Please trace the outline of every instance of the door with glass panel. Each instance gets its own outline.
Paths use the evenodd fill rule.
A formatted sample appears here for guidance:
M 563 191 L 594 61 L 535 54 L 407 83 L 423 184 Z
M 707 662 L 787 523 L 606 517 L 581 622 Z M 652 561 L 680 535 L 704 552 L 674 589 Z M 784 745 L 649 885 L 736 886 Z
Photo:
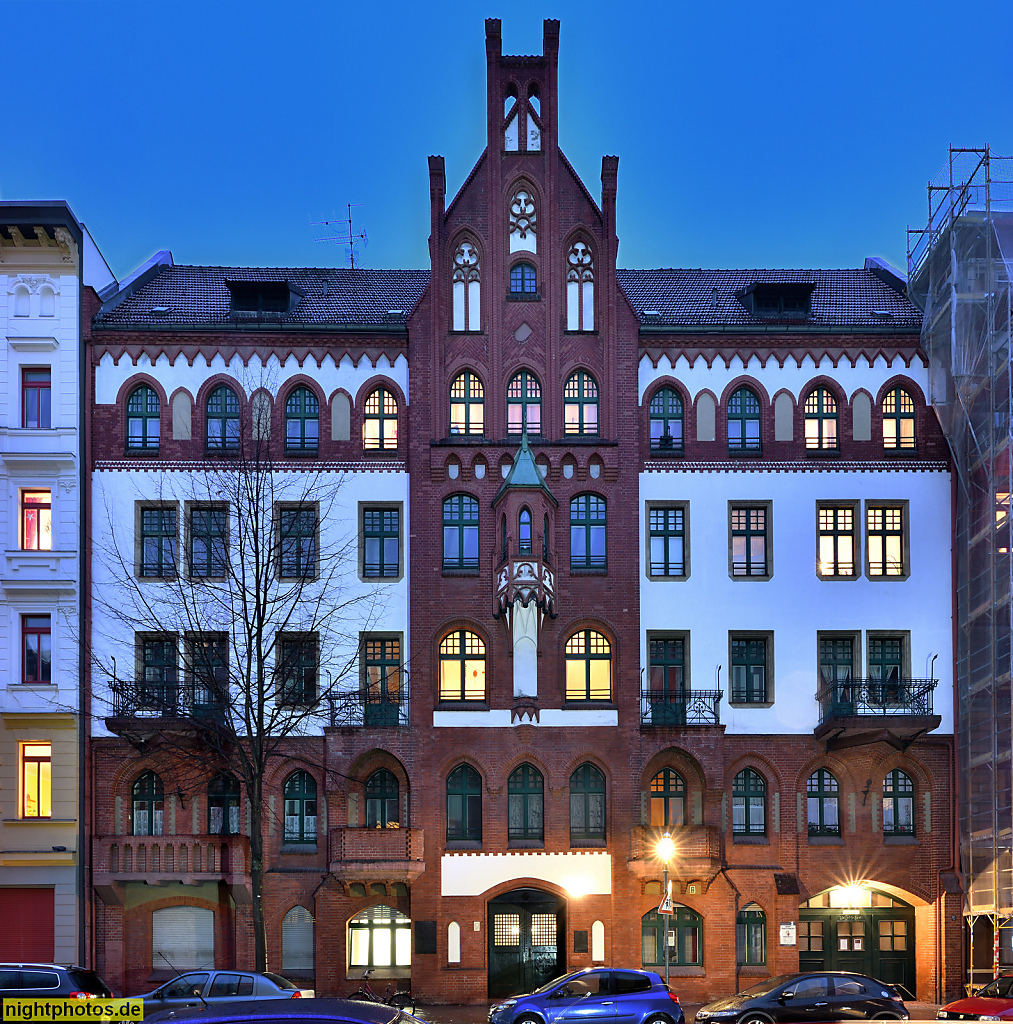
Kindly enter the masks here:
M 857 696 L 854 691 L 854 640 L 849 637 L 824 637 L 819 640 L 819 664 L 821 689 L 828 693 L 831 716 L 839 715 L 850 716 L 855 713 L 855 701 Z
M 495 898 L 488 903 L 488 931 L 489 951 L 488 984 L 490 997 L 503 997 L 531 991 L 565 972 L 565 902 L 549 893 L 534 889 L 517 889 Z

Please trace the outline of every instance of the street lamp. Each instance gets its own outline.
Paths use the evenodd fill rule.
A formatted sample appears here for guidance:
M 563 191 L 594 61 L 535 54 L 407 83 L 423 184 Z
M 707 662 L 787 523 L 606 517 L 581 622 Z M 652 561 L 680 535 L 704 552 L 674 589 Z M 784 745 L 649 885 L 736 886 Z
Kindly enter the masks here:
M 666 830 L 658 842 L 656 848 L 656 854 L 662 861 L 664 865 L 663 897 L 662 906 L 668 899 L 668 879 L 669 863 L 675 852 L 675 845 L 670 833 Z M 668 931 L 670 914 L 663 913 L 663 937 L 665 976 L 666 987 L 669 982 L 669 940 Z

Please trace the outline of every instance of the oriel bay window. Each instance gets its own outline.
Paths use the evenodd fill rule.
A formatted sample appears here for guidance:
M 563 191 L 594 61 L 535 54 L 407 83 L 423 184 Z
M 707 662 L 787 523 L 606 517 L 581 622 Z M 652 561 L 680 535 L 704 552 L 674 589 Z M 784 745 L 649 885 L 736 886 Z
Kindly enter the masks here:
M 463 840 L 482 841 L 482 779 L 478 772 L 468 764 L 461 764 L 452 771 L 447 778 L 446 791 L 447 819 L 446 837 L 448 841 Z
M 367 909 L 352 918 L 348 926 L 349 967 L 356 968 L 407 967 L 411 962 L 411 920 L 392 907 L 381 904 Z
M 162 780 L 154 771 L 146 770 L 139 775 L 132 785 L 132 835 L 164 835 L 164 792 Z
M 807 782 L 807 798 L 808 832 L 810 836 L 839 836 L 841 832 L 839 816 L 839 788 L 837 778 L 828 769 L 819 769 L 810 776 Z
M 611 648 L 608 639 L 597 630 L 583 629 L 572 635 L 565 645 L 566 689 L 566 701 L 611 701 Z
M 317 782 L 307 771 L 300 770 L 291 774 L 286 780 L 283 787 L 284 813 L 284 842 L 315 844 L 317 837 Z
M 469 495 L 453 495 L 443 501 L 443 570 L 472 570 L 478 568 L 479 558 L 479 505 L 477 500 Z
M 543 797 L 544 784 L 542 774 L 529 764 L 523 764 L 512 772 L 508 780 L 508 839 L 513 840 L 542 840 L 544 836 Z
M 570 776 L 570 837 L 571 845 L 597 844 L 606 840 L 606 794 L 604 774 L 592 764 L 584 763 Z
M 399 826 L 401 818 L 399 784 L 395 775 L 387 769 L 378 769 L 369 776 L 365 786 L 366 812 L 366 828 L 383 828 Z
M 440 667 L 440 701 L 484 701 L 486 696 L 486 651 L 484 641 L 475 633 L 461 628 L 451 633 L 442 640 L 439 651 Z
M 699 915 L 683 905 L 675 904 L 668 925 L 669 948 L 668 961 L 671 966 L 686 966 L 702 964 L 702 921 Z M 664 934 L 665 929 L 662 917 L 655 909 L 642 917 L 642 963 L 644 967 L 656 967 L 665 963 Z
M 22 684 L 47 684 L 52 682 L 51 615 L 23 615 L 21 619 L 22 629 Z
M 746 836 L 761 836 L 766 834 L 766 784 L 762 775 L 753 769 L 748 768 L 739 772 L 733 780 L 732 795 L 732 826 L 733 835 Z

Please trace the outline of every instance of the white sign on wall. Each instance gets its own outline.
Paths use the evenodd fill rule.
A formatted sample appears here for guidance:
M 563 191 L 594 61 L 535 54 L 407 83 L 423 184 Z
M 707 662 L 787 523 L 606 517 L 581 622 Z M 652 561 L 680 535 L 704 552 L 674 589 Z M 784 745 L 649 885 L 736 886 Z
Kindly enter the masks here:
M 780 925 L 780 945 L 785 946 L 795 946 L 797 941 L 797 929 L 796 924 L 793 920 L 792 922 L 782 922 Z

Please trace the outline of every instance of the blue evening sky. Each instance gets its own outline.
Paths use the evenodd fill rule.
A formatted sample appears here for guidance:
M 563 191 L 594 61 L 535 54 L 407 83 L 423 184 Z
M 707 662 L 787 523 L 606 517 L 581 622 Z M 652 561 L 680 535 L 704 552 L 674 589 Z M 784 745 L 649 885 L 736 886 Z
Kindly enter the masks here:
M 368 267 L 428 267 L 428 153 L 447 157 L 448 202 L 485 146 L 484 17 L 502 17 L 505 53 L 541 53 L 542 18 L 561 18 L 559 135 L 562 147 L 594 196 L 600 195 L 600 155 L 619 154 L 620 267 L 859 267 L 868 254 L 905 266 L 905 228 L 925 220 L 925 185 L 947 159 L 947 145 L 991 145 L 995 154 L 1012 155 L 1013 2 L 981 0 L 967 6 L 928 0 L 700 0 L 626 5 L 598 0 L 513 0 L 508 4 L 231 0 L 0 0 L 5 109 L 0 155 L 0 199 L 68 199 L 121 278 L 160 248 L 171 249 L 178 264 L 342 266 L 348 254 L 316 239 L 325 230 L 312 225 L 359 203 L 355 216 L 370 236 L 362 261 Z

